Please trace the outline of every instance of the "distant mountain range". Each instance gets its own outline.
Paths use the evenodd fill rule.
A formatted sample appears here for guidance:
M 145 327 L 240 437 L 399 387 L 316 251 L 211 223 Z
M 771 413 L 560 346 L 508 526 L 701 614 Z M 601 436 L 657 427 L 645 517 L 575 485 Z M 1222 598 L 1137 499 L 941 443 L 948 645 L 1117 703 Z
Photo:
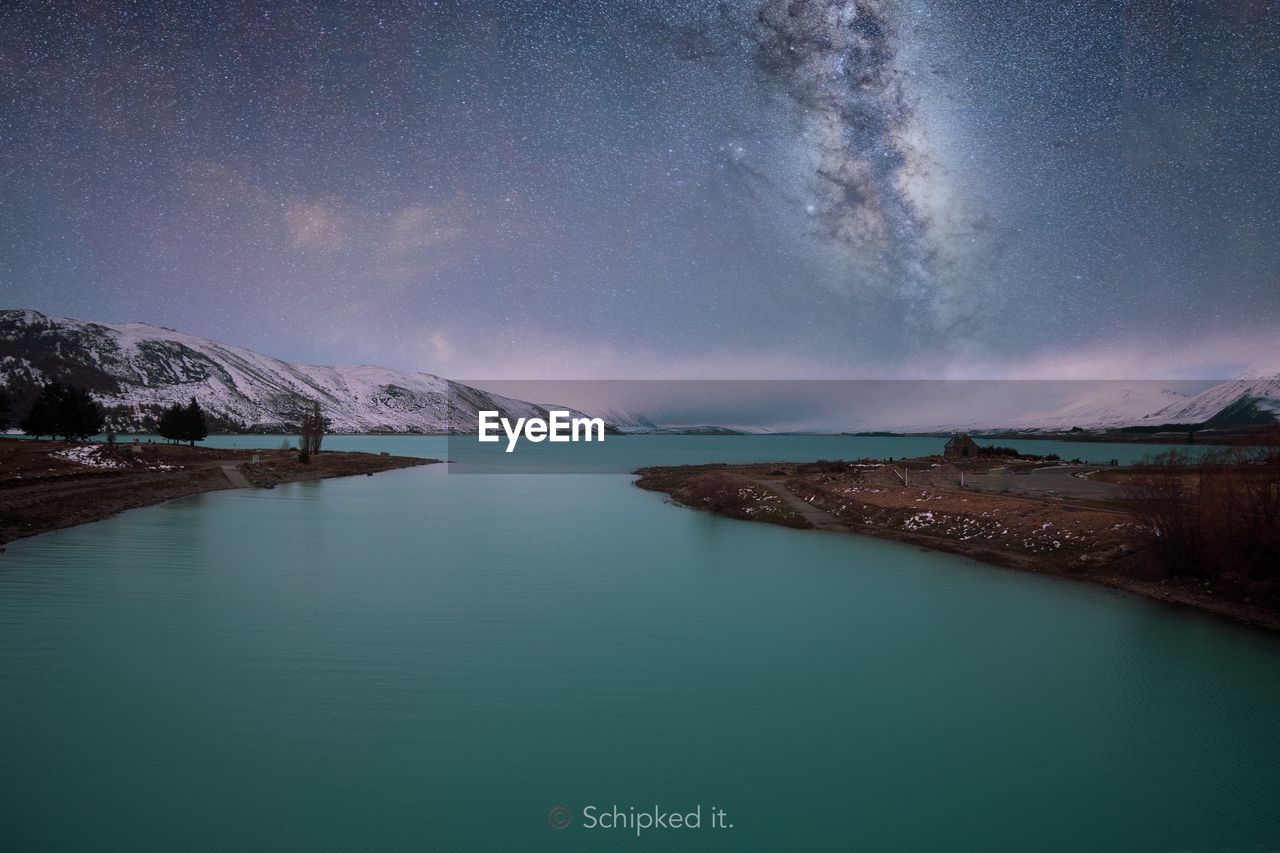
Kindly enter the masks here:
M 1174 402 L 1143 418 L 1143 422 L 1220 425 L 1273 424 L 1280 421 L 1280 375 L 1268 377 L 1244 378 L 1218 384 L 1193 397 Z
M 1135 425 L 1151 414 L 1189 399 L 1186 394 L 1148 382 L 1144 381 L 1130 385 L 1106 383 L 1086 384 L 1081 388 L 1081 396 L 1062 408 L 1046 413 L 1031 413 L 1022 419 L 1006 426 L 1047 430 L 1094 429 L 1118 428 Z
M 290 363 L 241 348 L 142 323 L 95 323 L 49 316 L 31 310 L 0 310 L 0 377 L 22 409 L 43 382 L 55 378 L 88 388 L 108 410 L 109 426 L 120 431 L 153 430 L 158 413 L 168 405 L 196 397 L 209 412 L 215 430 L 272 432 L 295 430 L 304 407 L 318 399 L 335 433 L 473 433 L 478 409 L 497 410 L 506 418 L 546 416 L 546 407 L 493 394 L 427 373 L 405 373 L 369 365 L 333 367 Z
M 1085 429 L 1149 428 L 1198 426 L 1206 428 L 1251 426 L 1280 423 L 1280 376 L 1230 380 L 1219 383 L 1197 394 L 1189 395 L 1148 382 L 1132 385 L 1104 383 L 1095 397 L 1076 402 L 1054 413 L 1040 417 L 1032 416 L 1024 426 L 1042 431 L 1070 429 L 1074 427 Z
M 1146 431 L 1227 428 L 1237 428 L 1280 423 L 1280 376 L 1231 380 L 1215 384 L 1199 393 L 1189 394 L 1149 380 L 1121 381 L 1071 382 L 1071 390 L 1079 396 L 1063 406 L 1049 410 L 1029 411 L 1013 417 L 987 419 L 975 418 L 921 426 L 894 427 L 901 432 L 943 432 L 968 431 L 987 434 L 1013 432 L 1059 433 L 1076 430 L 1100 431 L 1125 429 Z
M 473 433 L 478 409 L 496 410 L 508 418 L 546 416 L 548 405 L 501 396 L 424 372 L 407 373 L 369 365 L 323 366 L 290 363 L 242 348 L 143 323 L 98 323 L 48 316 L 32 310 L 0 310 L 0 383 L 7 387 L 21 413 L 45 381 L 56 378 L 89 389 L 108 410 L 110 427 L 119 431 L 154 430 L 156 416 L 168 405 L 196 397 L 208 411 L 215 431 L 292 432 L 309 402 L 318 400 L 336 433 Z M 1029 412 L 1000 424 L 960 423 L 944 426 L 894 426 L 898 430 L 1003 429 L 1050 431 L 1179 425 L 1229 426 L 1280 423 L 1280 376 L 1226 381 L 1192 396 L 1148 382 L 1084 384 L 1081 397 L 1054 411 Z M 637 412 L 610 409 L 586 413 L 604 418 L 611 431 L 635 434 L 730 434 L 761 431 L 749 426 L 664 424 Z

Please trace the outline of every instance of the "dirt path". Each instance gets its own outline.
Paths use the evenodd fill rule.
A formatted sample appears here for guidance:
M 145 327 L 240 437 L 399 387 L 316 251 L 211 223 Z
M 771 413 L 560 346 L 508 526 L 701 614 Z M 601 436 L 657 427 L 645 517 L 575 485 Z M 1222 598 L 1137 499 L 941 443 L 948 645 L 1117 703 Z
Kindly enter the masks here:
M 251 488 L 252 484 L 245 478 L 234 463 L 222 463 L 220 467 L 234 488 Z
M 827 512 L 803 500 L 790 491 L 780 480 L 755 480 L 755 482 L 778 495 L 794 510 L 801 515 L 816 529 L 843 531 L 848 532 L 849 528 Z

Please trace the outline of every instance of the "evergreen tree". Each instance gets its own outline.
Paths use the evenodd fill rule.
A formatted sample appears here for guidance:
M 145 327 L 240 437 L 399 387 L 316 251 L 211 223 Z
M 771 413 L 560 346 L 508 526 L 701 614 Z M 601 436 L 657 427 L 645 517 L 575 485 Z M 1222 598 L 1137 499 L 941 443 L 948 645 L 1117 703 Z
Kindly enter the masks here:
M 193 446 L 195 442 L 204 440 L 209 433 L 204 412 L 193 396 L 187 406 L 175 403 L 167 408 L 160 416 L 157 427 L 158 434 L 174 443 L 186 441 Z
M 55 437 L 60 435 L 68 439 L 84 439 L 101 431 L 106 418 L 101 407 L 86 390 L 52 381 L 42 388 L 21 426 L 26 434 L 38 437 L 45 434 Z
M 173 443 L 183 439 L 185 432 L 184 427 L 185 416 L 183 407 L 179 403 L 175 403 L 163 411 L 158 421 L 157 431 L 162 437 Z
M 53 437 L 57 431 L 57 412 L 64 394 L 62 386 L 56 380 L 44 385 L 20 425 L 21 429 L 28 435 L 37 438 L 46 435 Z
M 96 402 L 88 391 L 74 386 L 67 386 L 56 410 L 55 422 L 58 433 L 69 439 L 86 439 L 102 431 L 105 421 L 105 414 L 101 406 Z
M 11 401 L 6 391 L 0 388 L 0 431 L 8 430 L 11 414 Z
M 192 397 L 188 406 L 182 410 L 182 423 L 183 433 L 182 438 L 188 441 L 192 447 L 196 441 L 203 441 L 208 435 L 208 429 L 205 414 L 194 397 Z

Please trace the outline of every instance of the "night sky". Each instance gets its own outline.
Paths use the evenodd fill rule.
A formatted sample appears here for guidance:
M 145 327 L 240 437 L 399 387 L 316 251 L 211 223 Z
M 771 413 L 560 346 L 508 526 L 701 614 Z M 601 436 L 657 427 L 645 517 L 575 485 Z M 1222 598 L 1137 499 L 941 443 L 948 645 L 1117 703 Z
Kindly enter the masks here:
M 458 377 L 1227 376 L 1280 364 L 1280 3 L 1134 2 L 805 0 L 387 3 L 37 3 L 0 7 L 0 304 L 93 320 L 153 322 L 299 361 L 379 364 Z

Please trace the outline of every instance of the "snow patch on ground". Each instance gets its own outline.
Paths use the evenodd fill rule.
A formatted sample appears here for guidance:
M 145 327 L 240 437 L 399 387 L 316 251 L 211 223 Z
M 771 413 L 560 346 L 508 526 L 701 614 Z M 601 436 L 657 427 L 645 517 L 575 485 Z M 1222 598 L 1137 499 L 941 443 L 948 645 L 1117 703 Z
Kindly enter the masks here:
M 88 467 L 97 468 L 119 468 L 126 467 L 124 463 L 114 458 L 101 454 L 101 448 L 93 445 L 83 445 L 54 452 L 49 455 L 55 458 L 64 460 Z

